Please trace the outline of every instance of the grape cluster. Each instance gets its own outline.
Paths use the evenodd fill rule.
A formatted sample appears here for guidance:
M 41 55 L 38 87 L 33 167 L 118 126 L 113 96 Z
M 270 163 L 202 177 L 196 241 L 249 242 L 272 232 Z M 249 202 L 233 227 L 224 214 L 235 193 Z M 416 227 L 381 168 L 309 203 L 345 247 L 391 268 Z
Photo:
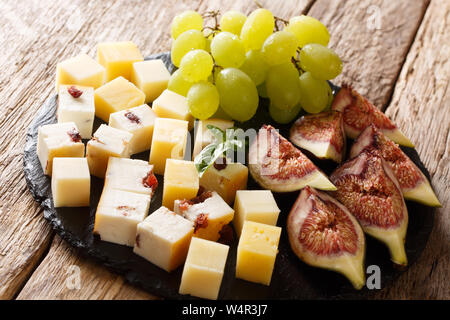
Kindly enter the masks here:
M 342 73 L 342 61 L 336 53 L 327 47 L 330 37 L 327 29 L 319 20 L 306 16 L 296 16 L 287 21 L 274 17 L 269 10 L 259 8 L 251 13 L 248 17 L 238 11 L 229 11 L 222 15 L 219 24 L 217 18 L 218 12 L 208 13 L 204 17 L 195 11 L 186 11 L 172 19 L 171 32 L 173 40 L 171 51 L 172 62 L 178 69 L 171 77 L 168 85 L 169 89 L 186 97 L 192 115 L 201 120 L 211 118 L 220 108 L 233 119 L 239 121 L 246 121 L 252 118 L 258 109 L 259 97 L 270 98 L 269 113 L 276 122 L 287 123 L 293 120 L 302 109 L 309 113 L 320 113 L 332 103 L 332 92 L 327 82 Z M 214 17 L 216 22 L 214 27 L 204 26 L 205 17 Z M 278 22 L 284 23 L 284 28 L 279 30 Z

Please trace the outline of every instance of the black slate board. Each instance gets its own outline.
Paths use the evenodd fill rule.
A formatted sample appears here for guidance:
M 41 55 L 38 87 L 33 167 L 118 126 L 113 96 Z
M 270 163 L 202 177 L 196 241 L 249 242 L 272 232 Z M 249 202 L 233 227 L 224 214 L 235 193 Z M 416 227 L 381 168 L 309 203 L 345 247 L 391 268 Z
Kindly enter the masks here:
M 132 248 L 101 241 L 92 234 L 96 207 L 103 187 L 103 180 L 93 177 L 91 183 L 91 208 L 54 208 L 51 192 L 50 178 L 43 174 L 36 152 L 38 127 L 42 125 L 56 122 L 55 116 L 58 97 L 53 96 L 40 109 L 28 131 L 24 154 L 24 173 L 29 188 L 35 200 L 40 203 L 44 210 L 44 216 L 59 235 L 83 254 L 93 258 L 111 270 L 123 275 L 129 282 L 142 288 L 153 294 L 171 299 L 190 299 L 194 297 L 178 295 L 178 290 L 181 278 L 182 267 L 169 274 L 136 255 L 132 253 Z M 375 292 L 366 288 L 356 292 L 344 277 L 336 273 L 308 266 L 299 260 L 290 249 L 285 228 L 286 217 L 298 194 L 295 192 L 286 194 L 274 194 L 281 211 L 278 223 L 283 229 L 271 284 L 269 287 L 235 279 L 235 268 L 237 239 L 231 246 L 220 292 L 219 299 L 365 299 Z M 409 216 L 409 223 L 406 241 L 406 250 L 410 266 L 415 263 L 424 249 L 433 227 L 435 209 L 416 203 L 407 201 Z M 404 270 L 396 270 L 390 261 L 386 246 L 367 236 L 366 266 L 377 265 L 381 270 L 381 288 L 387 288 Z M 261 99 L 257 115 L 250 121 L 238 125 L 243 128 L 259 128 L 263 124 L 273 124 L 285 137 L 291 125 L 278 125 L 271 120 L 267 108 L 267 100 Z M 415 149 L 403 148 L 406 153 L 429 179 L 429 174 L 423 165 Z M 163 178 L 159 175 L 158 180 L 160 185 L 152 201 L 150 212 L 154 212 L 161 204 Z M 146 59 L 162 58 L 171 73 L 174 69 L 169 53 L 160 53 Z M 311 158 L 314 162 L 329 174 L 336 166 L 330 162 Z M 249 177 L 248 189 L 260 189 L 255 181 Z M 148 160 L 148 152 L 132 157 Z M 100 122 L 97 118 L 93 130 L 99 126 Z M 340 88 L 333 86 L 334 94 Z

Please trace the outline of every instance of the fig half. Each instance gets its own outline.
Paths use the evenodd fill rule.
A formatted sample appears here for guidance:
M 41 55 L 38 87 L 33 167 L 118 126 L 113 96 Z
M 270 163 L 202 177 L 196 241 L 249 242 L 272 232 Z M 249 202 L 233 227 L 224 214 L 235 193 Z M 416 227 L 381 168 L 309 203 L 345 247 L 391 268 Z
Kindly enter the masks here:
M 342 112 L 332 111 L 322 113 L 304 116 L 299 118 L 292 126 L 290 132 L 290 140 L 297 146 L 309 151 L 319 158 L 326 159 L 330 159 L 338 163 L 342 162 L 345 151 L 346 143 Z
M 304 154 L 285 138 L 281 136 L 275 128 L 269 125 L 263 125 L 249 149 L 249 170 L 252 176 L 263 188 L 271 190 L 275 192 L 289 192 L 299 190 L 308 185 L 323 190 L 336 190 L 335 186 L 330 182 L 324 173 L 307 158 Z
M 346 207 L 330 196 L 311 187 L 307 186 L 301 192 L 290 212 L 286 222 L 290 245 L 295 254 L 303 261 L 312 266 L 324 268 L 338 272 L 347 277 L 356 289 L 361 289 L 365 283 L 365 276 L 363 268 L 365 253 L 365 238 L 362 228 Z
M 329 178 L 336 185 L 337 189 L 333 194 L 358 220 L 366 233 L 386 244 L 390 251 L 392 261 L 399 265 L 407 265 L 407 258 L 404 245 L 408 222 L 408 213 L 399 184 L 389 164 L 375 152 L 370 152 L 366 150 L 353 159 L 349 160 L 336 169 Z
M 373 124 L 383 132 L 388 138 L 397 143 L 409 147 L 414 147 L 413 143 L 404 135 L 388 117 L 365 98 L 349 86 L 344 84 L 334 99 L 332 106 L 332 110 L 343 112 L 345 134 L 350 138 L 353 139 L 357 138 L 364 129 L 371 124 Z
M 405 199 L 416 201 L 431 206 L 439 206 L 441 205 L 434 192 L 428 180 L 421 171 L 400 148 L 397 144 L 390 140 L 379 130 L 374 125 L 370 125 L 362 132 L 353 145 L 350 151 L 350 157 L 354 157 L 364 150 L 374 149 L 380 152 L 380 154 L 390 165 L 400 185 L 401 190 Z

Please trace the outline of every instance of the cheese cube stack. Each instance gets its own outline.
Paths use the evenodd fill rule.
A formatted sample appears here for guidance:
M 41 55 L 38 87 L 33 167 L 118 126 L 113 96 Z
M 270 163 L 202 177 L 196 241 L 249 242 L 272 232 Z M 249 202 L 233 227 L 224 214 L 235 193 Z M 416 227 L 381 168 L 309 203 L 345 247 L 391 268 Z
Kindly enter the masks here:
M 72 85 L 89 86 L 95 88 L 100 87 L 105 81 L 105 77 L 106 71 L 104 67 L 86 54 L 80 54 L 78 56 L 68 59 L 57 64 L 56 77 L 56 90 L 59 91 L 59 86 L 62 84 Z
M 143 222 L 139 223 L 137 229 L 136 242 L 134 248 L 134 252 L 161 268 L 169 272 L 177 268 L 185 261 L 189 246 L 192 236 L 194 227 L 192 222 L 176 214 L 165 207 L 161 207 L 146 218 Z
M 142 91 L 144 92 L 146 97 L 145 100 L 146 103 L 154 101 L 167 88 L 170 74 L 162 60 L 158 59 L 154 60 L 150 60 L 137 62 L 133 63 L 133 69 L 131 77 L 131 81 Z
M 188 132 L 188 122 L 183 120 L 160 118 L 156 118 L 154 124 L 154 129 L 150 153 L 149 162 L 154 165 L 154 171 L 158 174 L 164 174 L 166 163 L 166 159 L 183 159 L 184 157 Z
M 104 188 L 96 211 L 95 220 L 94 233 L 100 235 L 101 240 L 123 245 L 134 246 L 136 237 L 136 232 L 138 223 L 142 222 L 148 213 L 151 198 L 150 195 L 134 193 L 110 188 Z
M 150 149 L 156 115 L 152 109 L 144 103 L 143 105 L 110 114 L 109 122 L 109 126 L 129 132 L 133 135 L 129 145 L 129 150 L 131 155 L 145 151 Z
M 281 233 L 281 228 L 251 221 L 245 221 L 242 231 L 237 250 L 236 273 L 236 277 L 245 280 L 266 285 L 270 285 L 271 279 L 278 250 L 278 246 Z
M 207 119 L 209 120 L 198 121 L 196 125 L 195 138 L 192 159 L 194 160 L 195 156 L 196 156 L 200 153 L 202 149 L 213 142 L 214 138 L 213 134 L 211 132 L 207 127 L 208 125 L 212 125 L 221 129 L 224 131 L 235 126 L 233 121 L 218 119 Z
M 53 159 L 53 166 L 51 184 L 52 193 L 53 197 L 54 207 L 78 207 L 89 206 L 90 200 L 90 174 L 86 158 L 61 157 Z
M 217 299 L 221 285 L 229 249 L 229 246 L 206 240 L 198 238 L 192 238 L 183 271 L 179 292 L 181 294 L 189 294 L 201 298 L 215 300 Z
M 107 168 L 109 157 L 114 157 L 129 158 L 129 153 L 128 146 L 132 138 L 132 134 L 126 131 L 113 128 L 102 123 L 94 134 L 92 139 L 87 144 L 86 156 L 88 161 L 90 172 L 91 174 L 100 178 L 104 178 Z
M 60 85 L 58 93 L 58 100 L 57 117 L 58 123 L 69 122 L 74 122 L 78 127 L 80 134 L 83 139 L 90 139 L 92 135 L 93 124 L 95 115 L 94 92 L 94 88 L 92 87 L 65 85 Z M 73 87 L 82 92 L 81 96 L 74 98 L 68 91 Z
M 232 205 L 234 201 L 237 190 L 247 189 L 248 173 L 248 168 L 244 165 L 240 163 L 227 163 L 226 167 L 219 170 L 212 166 L 205 171 L 200 179 L 200 185 L 207 190 L 216 191 L 228 204 Z
M 145 94 L 132 83 L 122 77 L 118 77 L 95 90 L 95 115 L 107 123 L 109 120 L 110 114 L 119 111 L 142 105 L 145 99 Z
M 161 94 L 157 99 L 152 102 L 152 107 L 158 117 L 165 118 L 169 118 L 188 121 L 189 123 L 189 130 L 192 129 L 194 123 L 194 119 L 189 110 L 186 97 L 185 97 L 170 90 L 166 89 Z
M 239 190 L 236 194 L 236 198 L 234 206 L 235 213 L 234 224 L 237 235 L 241 234 L 242 227 L 247 220 L 271 225 L 276 225 L 280 211 L 272 193 L 270 190 Z
M 143 61 L 143 57 L 136 45 L 130 41 L 124 42 L 109 42 L 99 43 L 97 47 L 97 61 L 106 68 L 106 81 L 110 81 L 120 76 L 121 76 L 131 81 L 131 77 L 133 69 L 133 63 L 139 61 Z
M 65 122 L 67 123 L 50 124 L 39 127 L 38 132 L 38 139 L 37 152 L 44 174 L 48 175 L 52 175 L 53 159 L 56 157 L 84 157 L 85 147 L 81 140 L 81 137 L 75 122 Z
M 222 228 L 233 220 L 234 210 L 215 192 L 207 191 L 192 200 L 176 200 L 174 204 L 174 211 L 194 223 L 194 237 L 198 237 L 206 240 L 217 241 L 220 237 L 220 232 Z
M 199 182 L 198 173 L 193 162 L 189 161 L 172 159 L 167 159 L 164 177 L 164 181 L 162 205 L 172 210 L 174 207 L 174 201 L 178 199 L 189 199 L 193 198 L 197 195 L 199 187 Z

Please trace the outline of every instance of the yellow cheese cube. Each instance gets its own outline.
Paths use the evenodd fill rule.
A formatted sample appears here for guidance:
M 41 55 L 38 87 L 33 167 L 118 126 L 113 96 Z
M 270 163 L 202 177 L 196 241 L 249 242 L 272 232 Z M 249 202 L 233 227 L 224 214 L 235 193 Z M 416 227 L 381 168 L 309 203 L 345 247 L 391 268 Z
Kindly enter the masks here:
M 246 221 L 243 227 L 237 250 L 236 273 L 236 277 L 241 279 L 266 285 L 270 285 L 272 275 L 276 257 L 278 252 L 278 246 L 281 233 L 281 228 L 251 221 Z
M 96 88 L 100 87 L 105 81 L 105 68 L 86 54 L 81 54 L 77 56 L 66 60 L 57 64 L 56 79 L 56 90 L 59 91 L 59 85 L 62 84 L 88 86 Z
M 143 57 L 136 45 L 130 41 L 124 42 L 109 42 L 99 43 L 97 47 L 97 61 L 106 68 L 106 81 L 110 81 L 120 76 L 121 76 L 131 81 L 131 78 L 133 63 L 139 61 L 143 61 Z
M 154 165 L 154 172 L 158 174 L 164 174 L 166 163 L 166 159 L 172 158 L 175 159 L 183 159 L 185 153 L 188 130 L 188 122 L 183 120 L 160 118 L 156 118 L 154 124 L 154 129 L 150 153 L 149 162 Z
M 143 222 L 139 223 L 137 229 L 136 242 L 134 248 L 134 252 L 161 268 L 169 272 L 175 269 L 185 261 L 192 236 L 193 230 L 193 224 L 188 220 L 178 215 L 164 207 L 161 207 L 146 218 Z
M 150 149 L 156 115 L 152 109 L 144 103 L 143 105 L 110 114 L 109 122 L 109 126 L 130 132 L 133 136 L 129 145 L 129 150 L 131 155 L 145 151 Z
M 151 60 L 136 62 L 133 65 L 133 70 L 131 80 L 137 87 L 145 93 L 146 97 L 145 101 L 146 103 L 154 101 L 167 88 L 170 74 L 162 60 L 158 59 L 156 60 Z
M 239 190 L 236 194 L 235 205 L 234 203 L 235 216 L 233 222 L 237 234 L 240 235 L 244 222 L 248 220 L 270 225 L 276 225 L 280 211 L 271 191 L 269 190 Z
M 194 160 L 195 156 L 199 154 L 203 148 L 212 143 L 214 139 L 214 137 L 211 132 L 207 127 L 208 125 L 212 125 L 221 129 L 225 131 L 225 130 L 233 127 L 234 123 L 233 121 L 218 119 L 207 119 L 209 120 L 198 121 L 195 134 L 195 139 L 192 158 Z
M 194 119 L 190 113 L 186 97 L 185 97 L 167 89 L 162 92 L 162 93 L 157 99 L 153 101 L 152 107 L 158 117 L 165 118 L 170 118 L 175 119 L 184 120 L 189 122 L 189 130 L 193 128 Z
M 74 157 L 62 158 L 54 158 L 51 185 L 54 207 L 76 207 L 89 206 L 90 194 L 90 174 L 86 158 L 72 158 Z
M 124 110 L 144 104 L 145 94 L 130 82 L 122 77 L 118 77 L 95 90 L 95 115 L 107 123 L 111 113 Z
M 187 294 L 206 299 L 216 300 L 219 292 L 223 276 L 229 249 L 229 246 L 198 238 L 192 238 L 183 271 L 179 292 L 181 294 Z
M 200 185 L 207 190 L 216 191 L 228 204 L 232 205 L 234 201 L 237 190 L 245 189 L 247 188 L 248 174 L 248 168 L 244 165 L 240 163 L 228 163 L 226 167 L 220 170 L 219 170 L 212 166 L 206 170 L 200 179 Z
M 198 173 L 193 162 L 173 159 L 167 159 L 165 168 L 163 192 L 162 205 L 167 207 L 173 210 L 174 206 L 174 201 L 178 199 L 189 199 L 193 198 L 197 195 L 199 187 L 199 182 Z

